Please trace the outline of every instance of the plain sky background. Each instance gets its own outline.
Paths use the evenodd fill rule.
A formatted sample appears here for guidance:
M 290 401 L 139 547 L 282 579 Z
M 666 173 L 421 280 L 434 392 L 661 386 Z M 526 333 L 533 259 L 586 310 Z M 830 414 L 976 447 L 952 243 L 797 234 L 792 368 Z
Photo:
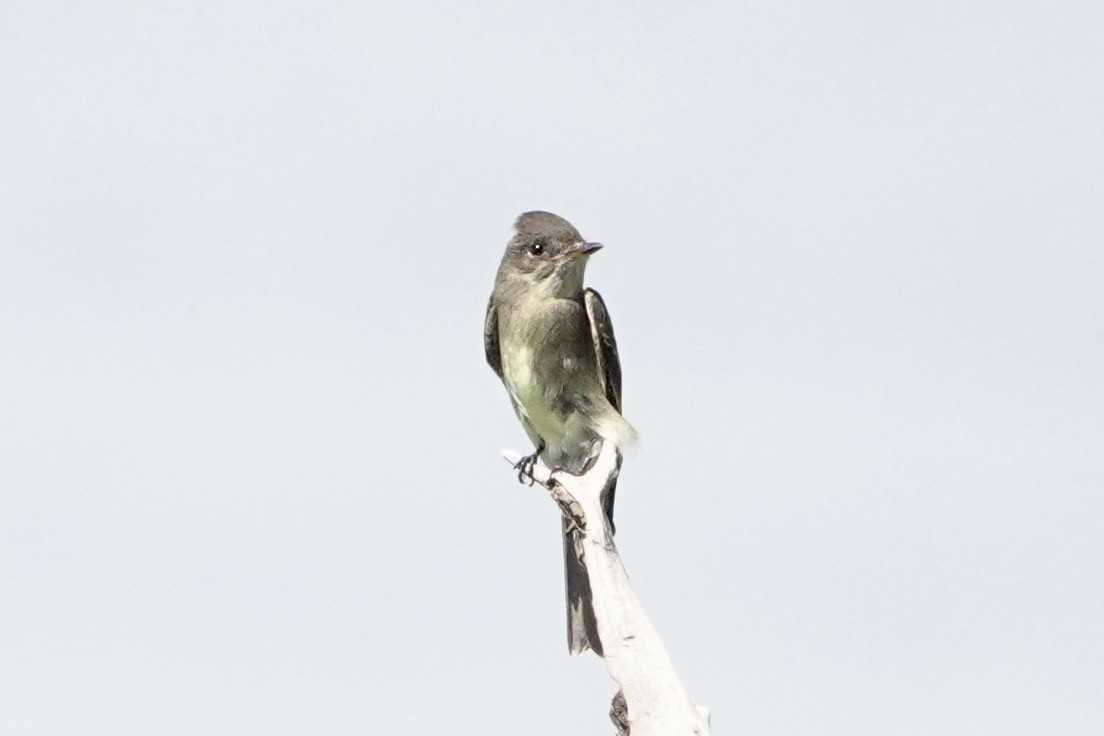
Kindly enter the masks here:
M 483 309 L 515 215 L 547 208 L 607 245 L 587 273 L 610 306 L 622 351 L 626 414 L 644 440 L 626 462 L 618 496 L 618 542 L 632 578 L 695 700 L 711 707 L 716 734 L 1104 734 L 1104 6 L 1098 2 L 642 4 L 620 3 L 3 3 L 0 7 L 0 726 L 2 734 L 606 734 L 611 683 L 597 658 L 566 655 L 558 513 L 543 494 L 516 484 L 499 448 L 530 449 L 481 350 Z

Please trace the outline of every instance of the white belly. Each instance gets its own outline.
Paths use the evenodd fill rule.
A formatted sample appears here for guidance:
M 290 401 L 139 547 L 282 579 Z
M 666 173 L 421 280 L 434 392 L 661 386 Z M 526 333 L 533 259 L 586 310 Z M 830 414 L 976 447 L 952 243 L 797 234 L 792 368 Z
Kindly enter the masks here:
M 587 411 L 554 411 L 552 398 L 559 393 L 558 386 L 540 386 L 534 370 L 532 350 L 525 346 L 510 347 L 502 351 L 504 380 L 516 412 L 531 440 L 538 446 L 543 443 L 545 450 L 542 454 L 547 463 L 559 467 L 581 467 L 589 456 L 598 450 L 595 443 L 599 437 L 624 449 L 635 440 L 635 433 L 619 413 L 602 396 L 596 397 L 595 405 L 589 406 Z
M 559 416 L 552 410 L 549 397 L 537 384 L 532 366 L 533 352 L 527 347 L 522 346 L 515 349 L 503 351 L 503 363 L 505 382 L 519 417 L 531 435 L 535 433 L 549 445 L 555 446 L 563 444 L 571 432 L 571 424 L 580 422 L 582 418 L 570 416 L 566 418 Z M 535 442 L 539 438 L 533 437 Z

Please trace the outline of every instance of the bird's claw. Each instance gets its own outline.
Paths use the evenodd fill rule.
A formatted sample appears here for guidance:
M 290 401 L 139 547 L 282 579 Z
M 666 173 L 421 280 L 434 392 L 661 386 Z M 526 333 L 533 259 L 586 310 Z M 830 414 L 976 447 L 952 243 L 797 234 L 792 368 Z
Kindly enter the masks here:
M 533 472 L 539 454 L 539 450 L 532 454 L 521 458 L 518 462 L 513 465 L 514 469 L 518 470 L 518 481 L 524 483 L 527 476 L 531 487 L 535 483 L 535 479 Z

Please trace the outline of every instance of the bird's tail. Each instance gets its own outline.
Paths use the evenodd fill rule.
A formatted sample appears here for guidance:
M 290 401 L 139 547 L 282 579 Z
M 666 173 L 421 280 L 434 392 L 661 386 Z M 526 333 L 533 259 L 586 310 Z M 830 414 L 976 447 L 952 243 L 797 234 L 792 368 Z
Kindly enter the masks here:
M 599 657 L 603 657 L 603 647 L 598 632 L 596 617 L 594 611 L 589 574 L 583 559 L 583 534 L 574 527 L 573 522 L 565 517 L 562 521 L 567 612 L 567 629 L 570 654 L 577 654 L 591 648 Z M 617 479 L 615 474 L 602 493 L 602 505 L 612 534 L 613 529 L 612 512 Z
M 602 657 L 603 651 L 597 629 L 597 624 L 593 608 L 591 588 L 587 569 L 582 560 L 582 534 L 573 528 L 571 520 L 564 517 L 563 522 L 563 538 L 567 615 L 567 630 L 569 649 L 572 654 L 578 654 L 588 649 L 594 650 L 596 654 Z

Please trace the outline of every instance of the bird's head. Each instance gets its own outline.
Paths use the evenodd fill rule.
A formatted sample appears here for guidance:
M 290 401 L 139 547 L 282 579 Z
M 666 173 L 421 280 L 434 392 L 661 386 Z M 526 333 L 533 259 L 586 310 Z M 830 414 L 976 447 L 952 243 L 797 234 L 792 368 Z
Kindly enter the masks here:
M 588 257 L 603 246 L 599 243 L 587 242 L 571 224 L 559 216 L 545 212 L 535 211 L 521 214 L 514 223 L 516 232 L 507 245 L 499 271 L 499 277 L 524 290 L 540 289 L 552 296 L 573 296 L 581 291 Z

